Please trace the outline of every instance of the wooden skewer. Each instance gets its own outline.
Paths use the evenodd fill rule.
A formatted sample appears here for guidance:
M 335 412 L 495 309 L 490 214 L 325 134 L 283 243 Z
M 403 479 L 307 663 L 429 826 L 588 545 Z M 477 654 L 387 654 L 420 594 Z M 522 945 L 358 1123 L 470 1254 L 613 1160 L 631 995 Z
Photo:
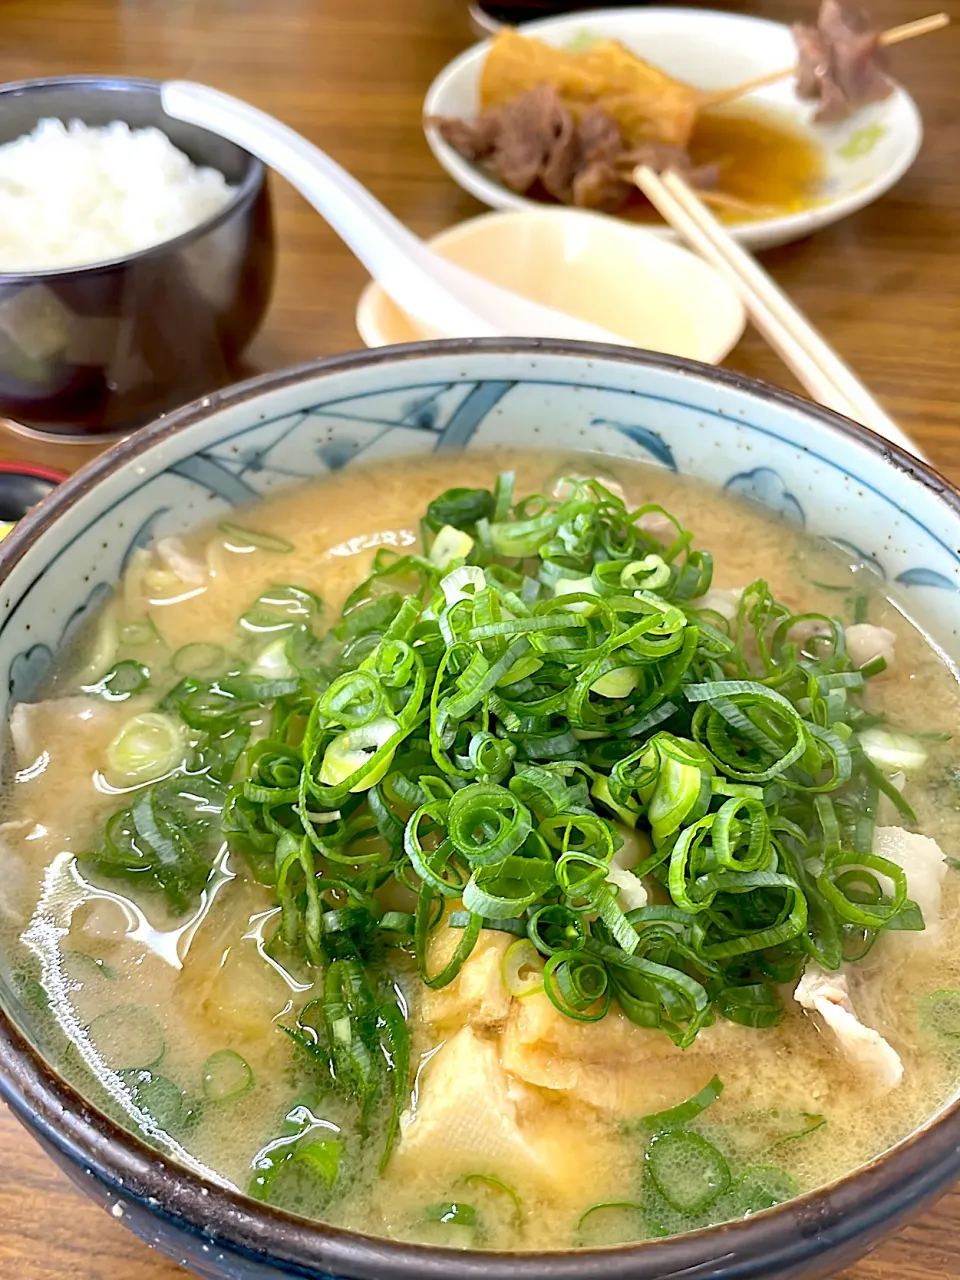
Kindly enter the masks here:
M 706 93 L 701 97 L 701 106 L 710 107 L 725 104 L 753 91 L 779 82 L 797 74 L 798 68 L 796 64 L 791 67 L 757 77 L 727 89 Z M 951 19 L 947 13 L 941 12 L 887 30 L 879 35 L 878 42 L 883 47 L 890 46 L 940 30 L 950 24 Z
M 701 202 L 711 207 L 742 215 L 744 219 L 752 219 L 756 220 L 772 217 L 783 211 L 779 207 L 750 201 L 720 191 L 696 189 Z
M 697 188 L 697 194 L 703 203 L 713 208 L 740 215 L 743 221 L 758 220 L 773 217 L 784 212 L 783 208 L 749 200 L 718 190 Z M 635 163 L 631 163 L 621 168 L 620 173 L 624 180 L 628 182 L 634 181 L 633 173 L 636 167 Z
M 785 362 L 812 397 L 824 405 L 871 428 L 875 432 L 917 456 L 917 447 L 887 414 L 850 369 L 756 261 L 743 250 L 703 204 L 690 186 L 674 171 L 659 176 L 648 166 L 637 166 L 632 179 L 678 234 L 728 281 L 741 298 L 755 326 Z

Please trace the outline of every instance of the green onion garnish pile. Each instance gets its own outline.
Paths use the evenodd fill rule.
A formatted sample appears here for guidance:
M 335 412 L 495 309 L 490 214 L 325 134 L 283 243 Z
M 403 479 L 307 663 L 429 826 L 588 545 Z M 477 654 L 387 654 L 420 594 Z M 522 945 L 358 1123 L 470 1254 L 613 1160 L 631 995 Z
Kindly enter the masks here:
M 324 627 L 321 600 L 307 588 L 278 582 L 240 618 L 232 652 L 209 644 L 186 646 L 164 666 L 123 658 L 96 686 L 113 698 L 148 688 L 159 696 L 151 719 L 131 736 L 138 782 L 156 742 L 158 776 L 108 821 L 102 845 L 86 859 L 101 874 L 119 875 L 164 892 L 172 909 L 185 910 L 205 882 L 223 833 L 282 908 L 273 952 L 310 974 L 320 995 L 301 1012 L 292 1034 L 369 1116 L 381 1098 L 391 1098 L 388 1152 L 408 1090 L 409 1039 L 386 948 L 410 953 L 425 984 L 438 989 L 454 980 L 485 927 L 527 938 L 542 959 L 544 991 L 563 1015 L 589 1023 L 604 1018 L 614 1001 L 627 1017 L 686 1046 L 717 1016 L 751 1027 L 769 1027 L 783 1016 L 776 984 L 795 980 L 809 957 L 828 970 L 864 955 L 880 930 L 924 927 L 900 866 L 871 852 L 881 792 L 912 822 L 911 809 L 860 744 L 883 718 L 864 711 L 859 696 L 883 660 L 856 669 L 837 619 L 787 609 L 760 580 L 745 588 L 733 621 L 702 606 L 712 575 L 712 557 L 692 546 L 693 535 L 656 505 L 632 511 L 597 480 L 567 479 L 558 498 L 539 493 L 515 501 L 512 475 L 504 474 L 492 490 L 452 488 L 431 503 L 422 522 L 423 555 L 381 551 L 331 627 Z M 441 969 L 430 968 L 427 941 L 443 919 L 461 932 L 454 953 Z M 611 881 L 611 868 L 629 828 L 642 840 L 641 862 Z M 415 894 L 416 910 L 384 909 L 379 892 L 394 880 Z M 623 875 L 644 878 L 648 905 L 623 910 Z M 256 534 L 260 551 L 280 556 L 290 545 Z M 815 639 L 791 638 L 797 622 L 820 624 Z M 187 762 L 170 771 L 170 754 L 182 740 Z M 666 540 L 643 528 L 652 513 Z

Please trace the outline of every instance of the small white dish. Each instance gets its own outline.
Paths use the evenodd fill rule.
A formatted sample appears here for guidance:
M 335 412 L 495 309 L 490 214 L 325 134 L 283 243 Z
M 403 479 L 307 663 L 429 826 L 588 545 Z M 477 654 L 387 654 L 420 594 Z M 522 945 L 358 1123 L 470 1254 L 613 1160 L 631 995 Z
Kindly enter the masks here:
M 525 209 L 485 214 L 443 231 L 429 242 L 431 248 L 447 259 L 525 297 L 569 313 L 621 335 L 627 345 L 718 364 L 739 340 L 745 325 L 745 310 L 735 292 L 711 266 L 690 252 L 630 223 L 585 211 L 534 205 Z M 359 299 L 356 317 L 357 330 L 368 348 L 418 340 L 422 335 L 416 323 L 391 300 L 377 283 L 372 280 Z
M 587 34 L 616 39 L 668 73 L 706 90 L 719 90 L 790 66 L 797 56 L 789 26 L 762 19 L 707 10 L 660 8 L 591 11 L 524 24 L 523 31 L 555 45 L 565 45 Z M 798 240 L 867 206 L 891 188 L 913 164 L 922 142 L 922 120 L 913 99 L 901 87 L 889 100 L 860 109 L 850 120 L 834 126 L 812 126 L 813 107 L 796 98 L 792 79 L 756 91 L 746 100 L 766 104 L 789 116 L 795 127 L 814 131 L 826 155 L 826 170 L 820 201 L 803 212 L 728 227 L 739 242 L 756 250 Z M 475 117 L 479 108 L 477 84 L 491 41 L 485 41 L 465 51 L 438 75 L 425 97 L 424 116 Z M 544 207 L 507 189 L 488 170 L 463 158 L 432 128 L 424 128 L 429 146 L 442 166 L 460 186 L 494 209 Z M 652 234 L 673 239 L 672 230 L 654 226 Z

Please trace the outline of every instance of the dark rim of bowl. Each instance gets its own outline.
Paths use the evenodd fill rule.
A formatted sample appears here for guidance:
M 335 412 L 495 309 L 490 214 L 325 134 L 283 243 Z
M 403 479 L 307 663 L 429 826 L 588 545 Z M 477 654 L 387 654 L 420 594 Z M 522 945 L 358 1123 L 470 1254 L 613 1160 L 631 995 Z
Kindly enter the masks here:
M 245 204 L 255 198 L 266 179 L 266 167 L 262 161 L 237 144 L 233 144 L 248 157 L 248 168 L 227 204 L 202 222 L 177 236 L 126 255 L 78 266 L 69 266 L 32 271 L 9 272 L 0 270 L 0 285 L 13 285 L 41 281 L 56 281 L 75 276 L 113 270 L 176 251 L 225 223 Z M 87 75 L 27 79 L 5 83 L 0 88 L 0 108 L 6 95 L 27 95 L 53 89 L 102 90 L 119 93 L 131 90 L 139 90 L 155 94 L 159 102 L 161 96 L 162 82 L 145 78 Z M 178 121 L 199 132 L 219 136 L 216 132 Z
M 153 1147 L 93 1106 L 51 1069 L 0 1008 L 0 1093 L 28 1127 L 72 1162 L 96 1176 L 119 1201 L 126 1198 L 200 1241 L 308 1277 L 323 1271 L 364 1280 L 443 1280 L 454 1273 L 468 1280 L 660 1280 L 723 1280 L 795 1266 L 828 1250 L 855 1249 L 858 1238 L 872 1241 L 910 1211 L 935 1197 L 960 1171 L 960 1097 L 887 1151 L 831 1183 L 755 1216 L 675 1236 L 610 1247 L 542 1252 L 471 1252 L 397 1242 L 308 1220 L 255 1201 L 213 1179 L 207 1181 Z M 732 372 L 680 358 L 609 345 L 548 340 L 491 338 L 421 342 L 336 356 L 260 376 L 190 404 L 114 445 L 59 487 L 0 544 L 0 582 L 29 551 L 40 535 L 105 477 L 143 452 L 225 408 L 318 375 L 407 362 L 433 355 L 561 356 L 665 369 L 739 391 L 798 412 L 855 441 L 947 503 L 960 519 L 960 491 L 932 468 L 866 428 L 784 390 Z

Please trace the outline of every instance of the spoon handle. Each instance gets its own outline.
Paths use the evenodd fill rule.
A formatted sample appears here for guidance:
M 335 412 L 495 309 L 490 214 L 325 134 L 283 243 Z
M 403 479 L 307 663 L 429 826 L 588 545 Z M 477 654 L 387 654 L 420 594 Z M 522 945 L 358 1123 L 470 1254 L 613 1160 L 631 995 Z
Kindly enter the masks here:
M 249 104 L 207 86 L 184 81 L 169 81 L 162 85 L 162 104 L 167 116 L 210 130 L 244 148 L 287 179 L 319 212 L 395 302 L 430 330 L 452 336 L 492 336 L 499 332 L 451 293 L 428 264 L 434 255 L 357 180 L 330 157 L 291 128 Z

